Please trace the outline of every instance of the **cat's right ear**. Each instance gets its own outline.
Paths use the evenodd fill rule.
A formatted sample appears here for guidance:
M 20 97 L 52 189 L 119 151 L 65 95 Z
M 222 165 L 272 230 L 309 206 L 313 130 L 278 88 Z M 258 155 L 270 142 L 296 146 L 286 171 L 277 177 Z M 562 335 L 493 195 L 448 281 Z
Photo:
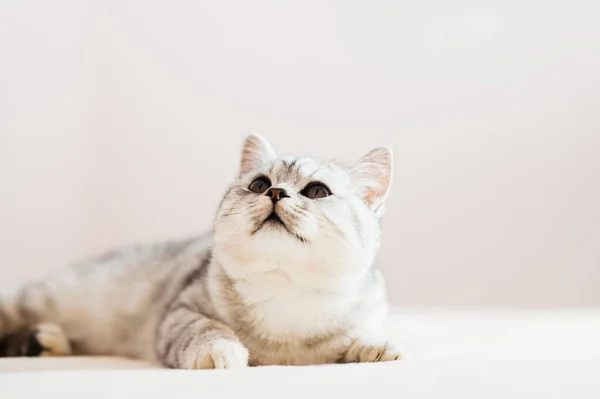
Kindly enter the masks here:
M 246 137 L 243 147 L 242 152 L 240 166 L 240 175 L 246 173 L 251 170 L 254 169 L 260 165 L 276 158 L 276 154 L 265 138 L 258 134 L 252 133 Z

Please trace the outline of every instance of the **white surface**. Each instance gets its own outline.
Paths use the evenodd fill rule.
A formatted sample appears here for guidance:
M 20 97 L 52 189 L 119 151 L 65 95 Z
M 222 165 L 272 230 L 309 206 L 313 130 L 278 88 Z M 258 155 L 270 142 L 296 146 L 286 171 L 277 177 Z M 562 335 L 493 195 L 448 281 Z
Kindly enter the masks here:
M 355 159 L 375 145 L 394 145 L 397 157 L 394 186 L 384 223 L 385 241 L 381 256 L 390 282 L 392 299 L 404 306 L 452 304 L 542 306 L 600 304 L 600 78 L 600 2 L 591 0 L 407 1 L 364 0 L 347 2 L 254 0 L 190 1 L 135 0 L 0 1 L 0 285 L 43 274 L 76 258 L 133 242 L 176 237 L 208 228 L 223 189 L 235 171 L 242 133 L 255 129 L 272 139 L 275 148 L 288 153 Z
M 91 398 L 211 398 L 256 397 L 268 398 L 309 397 L 371 397 L 380 396 L 406 398 L 600 398 L 600 308 L 567 311 L 436 311 L 426 310 L 397 312 L 391 322 L 393 334 L 401 338 L 411 352 L 412 358 L 406 361 L 380 364 L 340 365 L 299 367 L 264 367 L 235 371 L 139 370 L 140 363 L 116 359 L 0 359 L 0 370 L 23 370 L 24 363 L 29 362 L 29 369 L 38 371 L 0 373 L 0 385 L 4 398 L 22 397 Z M 90 370 L 68 371 L 62 370 L 82 367 Z M 114 370 L 97 370 L 103 366 Z M 41 367 L 56 371 L 39 371 Z

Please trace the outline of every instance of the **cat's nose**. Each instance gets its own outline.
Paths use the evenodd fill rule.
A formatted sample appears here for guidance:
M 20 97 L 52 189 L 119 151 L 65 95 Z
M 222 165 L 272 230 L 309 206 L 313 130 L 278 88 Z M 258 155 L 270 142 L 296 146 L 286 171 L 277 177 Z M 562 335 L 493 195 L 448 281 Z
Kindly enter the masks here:
M 281 199 L 289 197 L 285 189 L 281 188 L 269 188 L 266 193 L 266 195 L 270 197 L 273 203 L 277 202 Z

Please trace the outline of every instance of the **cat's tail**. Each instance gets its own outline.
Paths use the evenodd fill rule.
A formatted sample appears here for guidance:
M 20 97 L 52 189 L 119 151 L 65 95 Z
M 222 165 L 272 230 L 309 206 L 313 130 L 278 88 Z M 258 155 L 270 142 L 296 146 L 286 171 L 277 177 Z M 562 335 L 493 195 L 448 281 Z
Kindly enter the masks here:
M 0 357 L 33 356 L 54 356 L 69 355 L 71 351 L 69 341 L 59 325 L 45 321 L 51 318 L 54 309 L 52 301 L 47 291 L 40 285 L 24 286 L 15 293 L 0 297 Z

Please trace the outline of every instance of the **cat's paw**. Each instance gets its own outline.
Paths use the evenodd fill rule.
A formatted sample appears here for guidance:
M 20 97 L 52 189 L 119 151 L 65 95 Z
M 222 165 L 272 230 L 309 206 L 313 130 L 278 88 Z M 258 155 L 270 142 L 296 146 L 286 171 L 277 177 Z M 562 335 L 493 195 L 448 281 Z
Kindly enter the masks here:
M 238 341 L 230 339 L 221 338 L 216 340 L 204 343 L 199 348 L 191 348 L 187 349 L 193 351 L 189 364 L 191 369 L 223 369 L 242 368 L 248 366 L 249 356 L 248 349 Z
M 29 350 L 33 356 L 67 356 L 71 354 L 71 348 L 67 337 L 63 331 L 58 325 L 51 323 L 41 323 L 36 326 L 31 335 L 29 345 Z M 37 352 L 34 355 L 33 352 Z
M 390 341 L 378 343 L 376 342 L 364 342 L 358 339 L 347 351 L 344 357 L 344 362 L 349 363 L 376 362 L 393 361 L 402 359 L 402 355 L 399 347 Z

